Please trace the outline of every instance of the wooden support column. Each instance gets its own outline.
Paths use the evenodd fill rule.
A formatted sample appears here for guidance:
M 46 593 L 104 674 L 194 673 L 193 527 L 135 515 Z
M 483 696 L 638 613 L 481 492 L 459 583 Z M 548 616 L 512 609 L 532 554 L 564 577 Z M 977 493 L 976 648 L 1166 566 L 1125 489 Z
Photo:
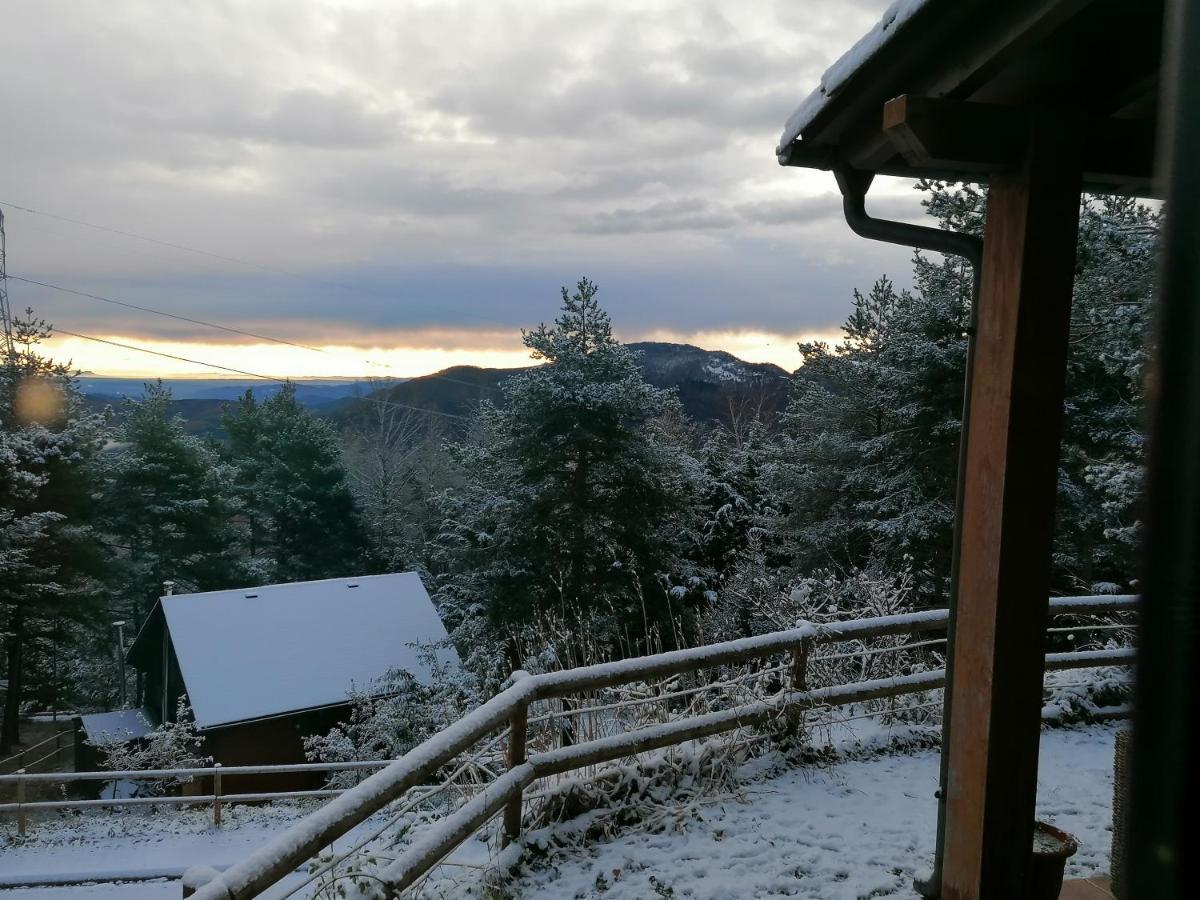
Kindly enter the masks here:
M 1036 792 L 1043 666 L 1059 449 L 1081 178 L 1069 121 L 1037 114 L 1031 122 L 1023 161 L 1018 168 L 991 178 L 985 234 L 970 425 L 968 433 L 950 733 L 945 846 L 942 900 L 1014 900 L 1021 897 L 1024 873 L 1031 851 Z

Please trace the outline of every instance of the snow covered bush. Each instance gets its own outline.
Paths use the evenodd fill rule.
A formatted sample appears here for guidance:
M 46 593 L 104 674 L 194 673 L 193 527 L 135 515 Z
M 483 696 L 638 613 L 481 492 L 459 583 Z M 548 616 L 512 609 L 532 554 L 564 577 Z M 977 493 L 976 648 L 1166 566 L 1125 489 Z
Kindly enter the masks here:
M 352 694 L 352 708 L 348 720 L 325 734 L 305 737 L 305 754 L 311 761 L 336 762 L 395 759 L 454 722 L 484 700 L 476 677 L 437 656 L 437 645 L 418 646 L 418 653 L 431 675 L 428 685 L 420 682 L 405 670 L 393 670 L 378 682 Z M 343 787 L 351 785 L 365 777 L 361 771 L 331 773 L 330 786 Z
M 194 716 L 185 696 L 180 697 L 177 705 L 175 721 L 162 724 L 138 740 L 109 742 L 93 744 L 99 752 L 101 769 L 111 771 L 198 768 L 212 765 L 212 758 L 203 753 L 204 738 L 196 731 Z M 193 781 L 191 777 L 185 776 L 180 778 L 138 782 L 137 795 L 144 796 L 162 795 L 170 788 Z

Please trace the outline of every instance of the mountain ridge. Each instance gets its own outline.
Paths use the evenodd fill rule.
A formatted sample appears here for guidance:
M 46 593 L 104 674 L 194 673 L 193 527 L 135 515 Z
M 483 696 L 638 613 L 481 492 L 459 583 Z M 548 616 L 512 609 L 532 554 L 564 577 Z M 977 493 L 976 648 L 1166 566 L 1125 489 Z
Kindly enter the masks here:
M 639 354 L 639 365 L 646 380 L 657 387 L 677 390 L 684 412 L 697 421 L 726 421 L 749 410 L 770 419 L 785 406 L 790 373 L 775 364 L 747 362 L 723 350 L 708 350 L 687 344 L 649 341 L 626 345 Z M 362 379 L 306 379 L 297 381 L 297 400 L 315 414 L 343 426 L 354 419 L 368 397 L 380 396 L 396 404 L 450 417 L 468 416 L 483 399 L 502 402 L 502 385 L 509 377 L 535 369 L 534 365 L 504 369 L 459 364 L 425 375 L 407 379 L 389 379 L 384 383 Z M 220 422 L 222 408 L 250 388 L 260 400 L 277 392 L 282 385 L 226 378 L 162 380 L 173 392 L 172 412 L 182 417 L 189 432 L 220 437 L 223 433 Z M 80 378 L 80 386 L 90 405 L 97 409 L 107 404 L 117 407 L 124 398 L 140 396 L 143 384 L 154 379 L 110 378 L 88 374 Z

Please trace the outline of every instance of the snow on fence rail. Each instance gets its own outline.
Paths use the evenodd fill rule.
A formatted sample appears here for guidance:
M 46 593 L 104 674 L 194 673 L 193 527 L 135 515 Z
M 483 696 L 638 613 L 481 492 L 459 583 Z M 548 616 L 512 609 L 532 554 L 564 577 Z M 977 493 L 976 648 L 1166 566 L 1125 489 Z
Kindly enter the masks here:
M 795 629 L 705 646 L 537 675 L 515 673 L 512 685 L 458 721 L 295 824 L 258 851 L 222 872 L 196 865 L 185 875 L 183 893 L 199 900 L 241 900 L 259 895 L 371 816 L 425 782 L 488 735 L 507 728 L 507 771 L 482 787 L 456 811 L 432 825 L 371 880 L 394 898 L 429 872 L 489 820 L 503 810 L 503 835 L 507 842 L 520 836 L 524 790 L 539 779 L 762 723 L 779 714 L 917 693 L 945 686 L 944 669 L 810 689 L 806 679 L 813 646 L 945 630 L 947 617 L 944 609 L 816 626 L 803 622 Z M 530 704 L 687 672 L 745 662 L 782 653 L 791 654 L 790 684 L 772 698 L 532 754 L 525 753 Z M 1134 594 L 1050 599 L 1050 615 L 1105 615 L 1133 609 L 1137 599 Z M 1116 649 L 1047 654 L 1046 669 L 1054 670 L 1130 664 L 1132 650 Z
M 26 835 L 29 812 L 48 810 L 157 805 L 212 805 L 214 825 L 221 825 L 222 806 L 238 802 L 257 802 L 286 799 L 325 798 L 340 795 L 344 789 L 323 789 L 246 793 L 222 793 L 222 778 L 230 776 L 344 771 L 381 769 L 391 764 L 391 760 L 358 761 L 250 766 L 223 766 L 217 762 L 214 766 L 171 769 L 117 770 L 79 772 L 31 773 L 22 769 L 15 773 L 0 776 L 0 785 L 13 784 L 16 788 L 16 802 L 0 803 L 0 813 L 12 813 L 16 816 L 19 835 Z M 26 802 L 26 787 L 31 784 L 48 784 L 61 785 L 91 781 L 103 782 L 180 780 L 206 776 L 213 778 L 213 792 L 209 794 L 53 800 Z

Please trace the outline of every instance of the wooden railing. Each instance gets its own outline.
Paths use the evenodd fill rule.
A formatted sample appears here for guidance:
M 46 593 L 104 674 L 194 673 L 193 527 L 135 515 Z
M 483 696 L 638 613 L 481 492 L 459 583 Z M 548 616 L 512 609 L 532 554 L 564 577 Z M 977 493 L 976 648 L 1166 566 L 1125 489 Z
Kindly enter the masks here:
M 11 766 L 13 771 L 27 771 L 41 764 L 57 762 L 61 754 L 74 748 L 74 730 L 64 728 L 53 735 L 14 754 L 0 761 L 0 769 Z M 50 745 L 54 745 L 52 749 L 46 750 Z
M 30 773 L 23 769 L 0 777 L 0 786 L 11 784 L 15 786 L 16 802 L 0 803 L 0 812 L 15 815 L 19 835 L 26 835 L 29 815 L 40 811 L 159 805 L 193 806 L 211 805 L 214 826 L 221 826 L 223 807 L 235 803 L 336 797 L 345 789 L 328 788 L 305 790 L 263 792 L 222 792 L 223 778 L 251 775 L 278 775 L 329 772 L 379 770 L 391 764 L 390 760 L 362 761 L 246 766 L 223 766 L 219 763 L 205 767 L 164 769 L 114 770 L 78 772 Z M 179 782 L 202 777 L 211 777 L 213 788 L 210 794 L 169 794 L 144 796 L 27 801 L 27 786 L 38 784 L 62 786 L 84 782 Z
M 813 646 L 945 630 L 947 616 L 943 609 L 910 614 L 799 628 L 745 639 L 534 676 L 517 674 L 512 685 L 486 703 L 293 826 L 255 853 L 221 873 L 200 865 L 185 874 L 184 895 L 203 900 L 238 900 L 258 896 L 368 818 L 432 778 L 455 759 L 499 730 L 508 728 L 508 770 L 422 834 L 370 881 L 384 885 L 387 896 L 398 896 L 501 810 L 506 840 L 516 839 L 522 826 L 522 793 L 538 779 L 765 722 L 781 713 L 857 703 L 942 688 L 946 674 L 940 670 L 810 689 L 805 678 Z M 527 755 L 525 741 L 530 704 L 677 674 L 737 664 L 780 654 L 791 655 L 790 684 L 773 696 L 732 708 Z M 1120 648 L 1047 654 L 1046 670 L 1132 664 L 1133 650 Z M 1136 596 L 1052 598 L 1050 614 L 1107 615 L 1134 608 Z

